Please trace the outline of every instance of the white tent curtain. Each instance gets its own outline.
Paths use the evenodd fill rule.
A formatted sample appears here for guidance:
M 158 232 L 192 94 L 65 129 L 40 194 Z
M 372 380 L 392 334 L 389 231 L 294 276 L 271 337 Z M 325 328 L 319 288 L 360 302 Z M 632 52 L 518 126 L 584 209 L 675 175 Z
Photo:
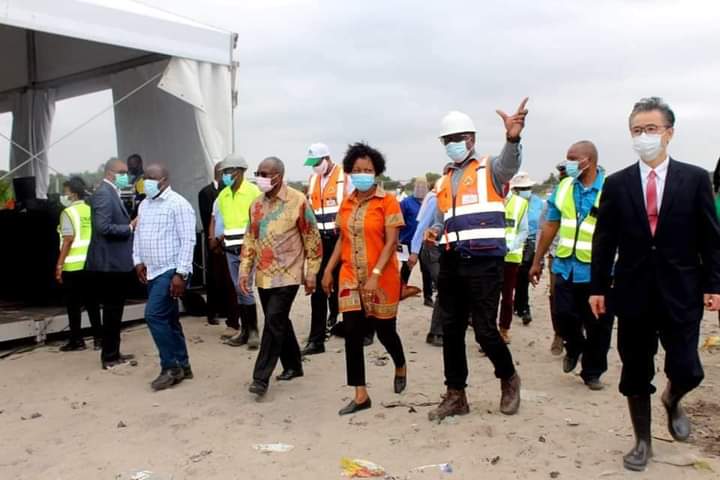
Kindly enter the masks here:
M 232 139 L 232 104 L 231 100 L 232 90 L 232 77 L 230 68 L 226 66 L 173 57 L 169 62 L 158 87 L 193 106 L 197 128 L 208 162 L 209 173 L 213 165 L 225 158 L 233 150 Z
M 121 159 L 135 153 L 141 154 L 146 166 L 153 163 L 161 163 L 169 167 L 171 186 L 192 203 L 197 212 L 197 195 L 200 189 L 210 182 L 213 160 L 204 144 L 211 144 L 213 155 L 224 156 L 225 149 L 231 142 L 231 132 L 228 127 L 220 127 L 229 120 L 217 118 L 207 112 L 215 112 L 212 101 L 206 101 L 202 116 L 194 106 L 156 87 L 158 82 L 153 82 L 116 106 L 115 113 L 118 153 Z M 114 100 L 119 99 L 135 88 L 166 69 L 168 62 L 164 61 L 124 71 L 110 76 Z M 202 85 L 201 75 L 184 78 L 191 86 L 180 83 L 176 85 L 179 91 L 193 92 L 197 85 Z M 225 100 L 230 110 L 230 95 Z M 210 97 L 213 91 L 208 89 Z
M 31 156 L 43 152 L 18 170 L 12 175 L 16 178 L 32 176 L 36 177 L 36 194 L 38 198 L 47 198 L 47 192 L 49 180 L 47 148 L 50 141 L 51 127 L 55 109 L 55 99 L 56 93 L 54 89 L 39 90 L 30 89 L 24 92 L 13 93 L 13 117 L 12 140 L 16 145 L 11 146 L 10 159 L 10 170 L 14 169 L 28 160 Z

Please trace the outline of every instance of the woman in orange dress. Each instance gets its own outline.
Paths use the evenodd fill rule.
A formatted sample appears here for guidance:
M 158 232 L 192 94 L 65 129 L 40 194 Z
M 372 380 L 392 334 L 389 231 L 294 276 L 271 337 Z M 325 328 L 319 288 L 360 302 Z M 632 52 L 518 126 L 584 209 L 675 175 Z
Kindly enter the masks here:
M 367 331 L 371 326 L 376 332 L 379 340 L 392 357 L 395 367 L 394 391 L 399 394 L 406 388 L 406 364 L 402 344 L 397 331 L 396 317 L 401 290 L 400 271 L 396 253 L 399 231 L 404 224 L 400 206 L 394 195 L 387 193 L 375 183 L 377 177 L 385 171 L 385 160 L 381 153 L 366 144 L 356 143 L 349 148 L 343 161 L 344 172 L 350 174 L 354 190 L 342 203 L 336 219 L 340 237 L 323 275 L 322 286 L 329 296 L 333 290 L 333 272 L 340 261 L 340 267 L 338 291 L 339 311 L 343 313 L 343 322 L 345 326 L 346 364 L 348 385 L 355 387 L 355 397 L 348 405 L 339 411 L 340 416 L 371 408 L 371 401 L 366 388 L 363 341 Z

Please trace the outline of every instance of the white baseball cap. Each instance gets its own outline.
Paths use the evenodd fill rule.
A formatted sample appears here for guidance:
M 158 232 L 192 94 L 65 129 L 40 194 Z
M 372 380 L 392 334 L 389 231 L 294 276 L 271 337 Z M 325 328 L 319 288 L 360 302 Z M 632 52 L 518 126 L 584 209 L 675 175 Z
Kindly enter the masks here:
M 326 144 L 322 143 L 315 143 L 310 145 L 304 165 L 307 166 L 315 166 L 319 160 L 325 157 L 329 157 L 330 155 L 329 149 Z
M 537 184 L 535 181 L 531 180 L 530 175 L 526 172 L 519 172 L 510 180 L 510 188 L 529 188 Z

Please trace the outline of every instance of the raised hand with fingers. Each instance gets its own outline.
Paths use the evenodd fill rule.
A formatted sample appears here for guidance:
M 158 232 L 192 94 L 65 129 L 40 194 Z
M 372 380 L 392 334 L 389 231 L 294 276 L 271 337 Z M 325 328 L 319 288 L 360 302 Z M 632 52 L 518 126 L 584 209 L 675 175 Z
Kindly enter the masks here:
M 528 113 L 526 105 L 530 97 L 526 97 L 522 101 L 516 112 L 512 115 L 509 115 L 501 110 L 496 110 L 497 114 L 502 118 L 505 125 L 507 138 L 512 139 L 519 138 L 525 124 L 525 119 Z

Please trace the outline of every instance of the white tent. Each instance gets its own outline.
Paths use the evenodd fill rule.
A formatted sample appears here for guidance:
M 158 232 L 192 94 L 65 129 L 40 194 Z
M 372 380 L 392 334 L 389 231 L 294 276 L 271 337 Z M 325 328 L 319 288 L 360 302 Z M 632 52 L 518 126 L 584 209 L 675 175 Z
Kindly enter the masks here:
M 197 191 L 209 181 L 212 165 L 233 150 L 232 116 L 235 72 L 233 54 L 236 35 L 128 0 L 0 0 L 0 49 L 3 62 L 0 72 L 0 112 L 13 112 L 13 122 L 10 167 L 15 177 L 36 176 L 37 196 L 45 199 L 48 182 L 48 162 L 53 166 L 50 132 L 56 101 L 105 89 L 112 89 L 115 119 L 119 157 L 123 158 L 137 152 L 148 162 L 160 161 L 170 166 L 174 188 L 195 204 Z M 88 122 L 101 113 L 88 111 Z M 106 159 L 89 159 L 98 164 Z

